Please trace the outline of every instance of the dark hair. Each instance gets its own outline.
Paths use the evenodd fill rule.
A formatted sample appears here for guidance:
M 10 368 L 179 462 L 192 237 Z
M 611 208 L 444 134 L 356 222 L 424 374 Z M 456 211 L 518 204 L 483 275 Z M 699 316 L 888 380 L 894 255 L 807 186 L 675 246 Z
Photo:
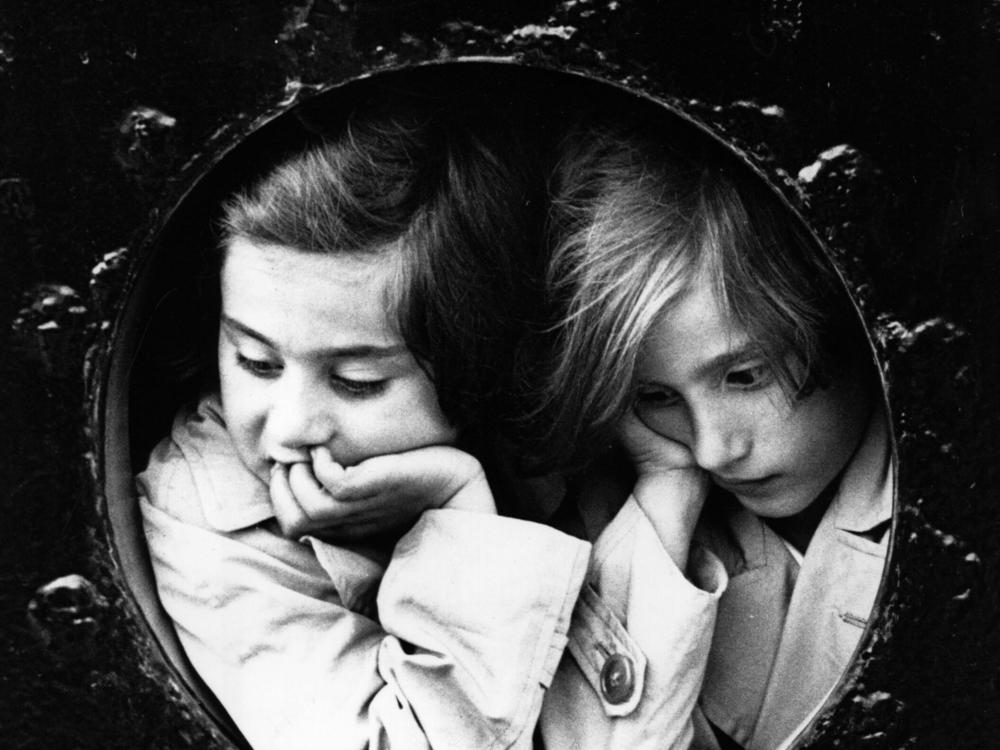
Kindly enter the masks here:
M 466 100 L 448 104 L 431 101 L 359 105 L 322 142 L 286 160 L 253 187 L 232 197 L 223 208 L 223 245 L 236 237 L 318 253 L 396 254 L 400 263 L 399 282 L 388 305 L 406 344 L 431 374 L 443 412 L 460 429 L 496 429 L 513 405 L 510 396 L 516 350 L 540 293 L 533 238 L 539 231 L 537 192 L 527 168 L 529 159 L 515 143 L 511 126 L 484 105 Z
M 804 398 L 816 387 L 823 387 L 863 350 L 859 321 L 839 274 L 800 221 L 749 168 L 686 142 L 672 147 L 663 133 L 627 126 L 585 124 L 574 127 L 564 138 L 551 182 L 552 205 L 548 228 L 552 250 L 547 277 L 553 311 L 552 340 L 541 372 L 534 415 L 538 426 L 540 464 L 548 468 L 580 466 L 610 441 L 613 428 L 633 402 L 634 372 L 642 343 L 658 317 L 675 305 L 697 275 L 706 273 L 730 319 L 750 335 L 792 399 Z

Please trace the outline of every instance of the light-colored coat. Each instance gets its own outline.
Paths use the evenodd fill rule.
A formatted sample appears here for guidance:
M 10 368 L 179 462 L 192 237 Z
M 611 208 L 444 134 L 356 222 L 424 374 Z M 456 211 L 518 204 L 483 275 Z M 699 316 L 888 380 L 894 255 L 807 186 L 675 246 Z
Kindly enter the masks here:
M 893 493 L 892 465 L 884 416 L 879 412 L 874 414 L 800 563 L 783 540 L 764 521 L 727 496 L 712 497 L 696 533 L 693 561 L 707 549 L 723 562 L 729 580 L 719 602 L 700 700 L 689 716 L 680 711 L 665 712 L 672 726 L 659 726 L 661 745 L 651 736 L 634 733 L 635 747 L 692 747 L 698 750 L 719 750 L 712 724 L 748 750 L 776 750 L 801 730 L 834 687 L 849 664 L 874 605 L 886 557 Z M 640 629 L 637 619 L 621 612 L 670 605 L 671 563 L 645 554 L 632 563 L 633 574 L 627 585 L 617 586 L 618 618 L 636 636 Z M 632 498 L 612 521 L 608 509 L 590 503 L 577 509 L 589 536 L 597 538 L 591 568 L 633 502 Z M 574 740 L 582 743 L 587 731 L 607 738 L 607 747 L 630 747 L 614 741 L 625 734 L 621 726 L 594 727 L 581 714 L 582 729 Z M 665 662 L 664 650 L 671 645 L 654 637 L 642 641 L 652 663 Z M 693 666 L 675 685 L 680 695 L 689 695 L 690 680 L 702 678 L 703 673 Z M 656 692 L 645 695 L 636 712 L 639 717 L 655 714 Z M 581 697 L 573 703 L 559 705 L 558 711 L 572 713 L 588 703 Z M 544 712 L 556 711 L 556 702 L 546 702 Z M 601 708 L 591 705 L 591 718 Z
M 392 550 L 330 545 L 311 536 L 298 541 L 282 538 L 273 519 L 266 486 L 241 465 L 226 434 L 216 396 L 203 399 L 195 412 L 178 415 L 171 436 L 154 449 L 148 468 L 138 478 L 141 509 L 160 597 L 190 660 L 256 750 L 311 748 L 531 748 L 536 727 L 550 748 L 686 748 L 692 736 L 692 715 L 706 661 L 717 603 L 726 583 L 721 562 L 709 553 L 695 553 L 688 580 L 672 563 L 655 533 L 654 512 L 630 499 L 592 545 L 544 525 L 515 519 L 449 510 L 428 511 Z M 609 659 L 631 663 L 630 680 L 619 680 L 611 702 L 603 680 Z
M 880 584 L 886 556 L 893 495 L 892 465 L 884 416 L 876 413 L 809 545 L 800 568 L 784 541 L 756 516 L 742 508 L 732 511 L 722 528 L 711 529 L 701 538 L 723 560 L 729 574 L 729 586 L 721 599 L 701 702 L 706 717 L 747 750 L 774 750 L 801 727 L 826 698 L 848 666 L 870 616 Z

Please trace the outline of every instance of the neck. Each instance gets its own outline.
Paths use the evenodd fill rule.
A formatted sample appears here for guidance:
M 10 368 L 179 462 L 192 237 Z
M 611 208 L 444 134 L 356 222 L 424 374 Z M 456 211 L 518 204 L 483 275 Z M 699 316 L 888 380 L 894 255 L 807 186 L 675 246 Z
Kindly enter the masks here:
M 776 533 L 801 553 L 805 554 L 814 533 L 837 491 L 840 477 L 838 475 L 808 507 L 794 515 L 781 518 L 764 518 L 765 523 Z
M 845 419 L 851 418 L 856 424 L 855 444 L 851 454 L 838 474 L 807 508 L 797 514 L 783 518 L 763 518 L 769 527 L 801 553 L 805 553 L 818 526 L 839 488 L 842 476 L 853 459 L 861 444 L 874 407 L 873 390 L 874 386 L 871 377 L 860 371 L 860 366 L 856 365 L 837 375 L 837 383 L 832 387 L 853 388 L 846 402 L 857 405 L 850 415 L 845 415 Z

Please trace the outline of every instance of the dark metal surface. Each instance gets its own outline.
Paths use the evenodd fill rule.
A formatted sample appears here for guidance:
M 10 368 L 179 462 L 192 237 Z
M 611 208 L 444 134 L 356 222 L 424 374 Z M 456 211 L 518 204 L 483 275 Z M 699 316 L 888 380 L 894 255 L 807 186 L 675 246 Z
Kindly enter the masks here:
M 812 748 L 973 748 L 994 746 L 1000 725 L 1000 476 L 996 435 L 1000 426 L 998 195 L 1000 2 L 744 2 L 472 2 L 408 0 L 180 3 L 107 1 L 76 6 L 8 0 L 0 14 L 0 159 L 1 319 L 6 327 L 0 370 L 0 578 L 0 727 L 5 748 L 224 748 L 229 743 L 166 668 L 128 592 L 105 505 L 104 407 L 113 315 L 127 272 L 164 214 L 220 154 L 263 119 L 331 84 L 391 69 L 477 57 L 590 76 L 662 99 L 706 122 L 770 176 L 828 244 L 850 282 L 885 364 L 900 454 L 900 506 L 885 590 L 875 625 L 849 678 L 801 746 Z

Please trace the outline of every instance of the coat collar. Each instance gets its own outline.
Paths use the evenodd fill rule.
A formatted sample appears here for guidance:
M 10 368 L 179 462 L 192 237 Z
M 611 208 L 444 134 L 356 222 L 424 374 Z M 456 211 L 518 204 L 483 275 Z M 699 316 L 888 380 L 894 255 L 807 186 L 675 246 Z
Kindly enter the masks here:
M 846 664 L 862 629 L 842 622 L 838 614 L 848 601 L 861 617 L 867 616 L 884 561 L 884 545 L 863 537 L 878 533 L 892 517 L 893 469 L 885 414 L 879 409 L 872 417 L 800 568 L 778 536 L 762 521 L 730 499 L 716 507 L 699 539 L 721 557 L 730 575 L 729 587 L 721 599 L 714 640 L 702 693 L 702 706 L 711 722 L 745 747 L 766 747 L 772 736 L 760 743 L 757 735 L 780 734 L 786 721 L 773 722 L 774 694 L 780 693 L 792 652 L 815 656 L 842 652 L 846 655 L 814 668 L 816 684 L 836 681 Z M 852 643 L 836 645 L 825 640 L 848 638 Z M 797 715 L 798 709 L 786 700 L 787 713 Z
M 274 517 L 267 486 L 261 479 L 251 472 L 239 457 L 226 428 L 218 394 L 209 394 L 200 400 L 193 414 L 185 410 L 176 418 L 172 431 L 172 438 L 184 453 L 191 465 L 202 503 L 202 510 L 206 523 L 219 531 L 230 532 L 249 527 Z
M 891 520 L 893 501 L 893 465 L 886 416 L 880 407 L 871 416 L 858 447 L 847 464 L 835 494 L 826 513 L 836 528 L 861 535 L 876 533 Z M 776 562 L 770 536 L 776 536 L 756 515 L 745 509 L 729 495 L 719 493 L 710 499 L 696 538 L 717 553 L 725 564 L 731 577 Z
M 869 534 L 891 519 L 893 499 L 893 468 L 892 453 L 889 446 L 889 433 L 887 419 L 883 409 L 877 408 L 869 421 L 864 437 L 845 471 L 831 509 L 835 526 L 840 529 L 858 534 Z

